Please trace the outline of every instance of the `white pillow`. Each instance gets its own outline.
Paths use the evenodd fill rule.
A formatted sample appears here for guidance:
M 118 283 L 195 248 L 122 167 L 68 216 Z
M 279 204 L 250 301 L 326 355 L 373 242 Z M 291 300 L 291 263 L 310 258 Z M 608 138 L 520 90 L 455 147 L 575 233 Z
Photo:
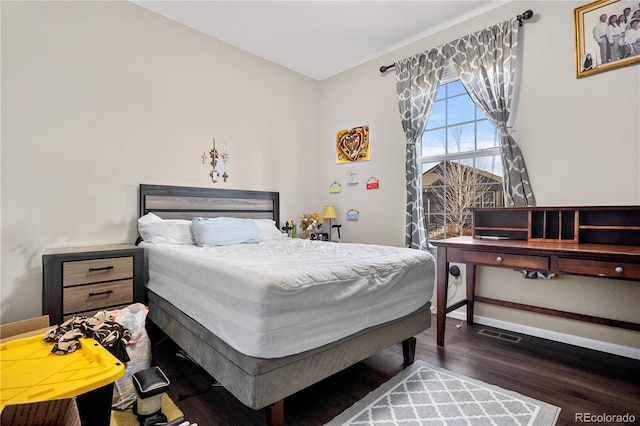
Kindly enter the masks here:
M 277 238 L 287 237 L 288 236 L 277 228 L 274 220 L 268 219 L 249 219 L 255 223 L 262 234 L 264 239 L 267 240 Z
M 143 216 L 138 219 L 138 224 L 146 224 L 155 222 L 159 222 L 163 221 L 163 219 L 156 215 L 152 213 L 147 213 L 147 214 Z
M 138 219 L 138 227 L 140 235 L 145 242 L 152 243 L 161 243 L 183 245 L 193 245 L 194 242 L 191 230 L 191 221 L 179 219 L 163 219 L 153 213 L 149 213 Z
M 199 217 L 192 220 L 192 229 L 194 238 L 197 245 L 205 247 L 212 246 L 218 246 L 234 244 L 257 243 L 264 241 L 262 234 L 255 223 L 248 219 L 225 217 L 209 218 Z

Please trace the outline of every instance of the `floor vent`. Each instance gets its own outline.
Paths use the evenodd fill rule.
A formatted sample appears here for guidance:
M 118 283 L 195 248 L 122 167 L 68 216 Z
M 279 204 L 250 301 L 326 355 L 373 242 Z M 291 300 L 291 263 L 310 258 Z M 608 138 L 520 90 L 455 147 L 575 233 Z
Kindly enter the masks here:
M 479 330 L 479 334 L 507 341 L 514 343 L 518 343 L 523 339 L 520 337 L 504 333 L 494 331 L 485 329 Z

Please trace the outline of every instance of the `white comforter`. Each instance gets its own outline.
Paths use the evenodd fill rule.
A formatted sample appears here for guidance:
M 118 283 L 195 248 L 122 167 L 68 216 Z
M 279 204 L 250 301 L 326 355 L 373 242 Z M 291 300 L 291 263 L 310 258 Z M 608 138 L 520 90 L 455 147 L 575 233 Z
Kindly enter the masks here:
M 430 254 L 417 250 L 375 245 L 334 243 L 285 238 L 276 238 L 257 244 L 244 244 L 205 248 L 196 246 L 141 243 L 148 253 L 149 268 L 148 288 L 185 312 L 237 350 L 247 355 L 262 358 L 277 358 L 315 348 L 347 336 L 368 327 L 401 317 L 424 305 L 432 297 L 434 277 L 434 261 Z

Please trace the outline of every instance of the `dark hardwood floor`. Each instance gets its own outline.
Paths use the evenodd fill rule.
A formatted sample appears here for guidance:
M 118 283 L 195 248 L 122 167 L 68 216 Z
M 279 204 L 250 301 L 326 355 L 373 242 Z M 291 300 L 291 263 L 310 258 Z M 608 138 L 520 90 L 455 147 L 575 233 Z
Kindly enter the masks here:
M 636 422 L 626 424 L 640 424 L 640 361 L 509 332 L 505 333 L 523 338 L 518 344 L 479 334 L 480 329 L 496 330 L 480 325 L 456 327 L 461 321 L 448 319 L 445 348 L 436 347 L 435 316 L 431 328 L 418 336 L 416 358 L 439 366 L 561 407 L 558 425 L 580 424 L 579 413 L 618 415 L 631 414 Z M 185 414 L 186 419 L 201 426 L 230 425 L 265 425 L 265 413 L 247 408 L 221 387 L 212 385 L 212 379 L 196 365 L 176 355 L 178 347 L 150 323 L 148 327 L 153 346 L 153 365 L 159 366 L 171 380 L 169 394 Z M 402 351 L 399 343 L 285 400 L 285 421 L 287 425 L 322 425 L 368 394 L 402 369 Z M 625 424 L 612 422 L 590 424 Z

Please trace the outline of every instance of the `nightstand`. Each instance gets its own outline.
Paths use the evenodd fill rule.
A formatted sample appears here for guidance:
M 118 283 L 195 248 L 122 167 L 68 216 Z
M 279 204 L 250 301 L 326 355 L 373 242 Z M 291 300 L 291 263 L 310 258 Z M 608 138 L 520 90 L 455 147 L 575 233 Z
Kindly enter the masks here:
M 104 245 L 76 248 L 54 249 L 43 254 L 43 294 L 42 298 L 43 314 L 49 314 L 51 324 L 60 324 L 67 319 L 76 316 L 93 316 L 97 311 L 118 309 L 136 302 L 144 303 L 144 249 L 131 245 Z

